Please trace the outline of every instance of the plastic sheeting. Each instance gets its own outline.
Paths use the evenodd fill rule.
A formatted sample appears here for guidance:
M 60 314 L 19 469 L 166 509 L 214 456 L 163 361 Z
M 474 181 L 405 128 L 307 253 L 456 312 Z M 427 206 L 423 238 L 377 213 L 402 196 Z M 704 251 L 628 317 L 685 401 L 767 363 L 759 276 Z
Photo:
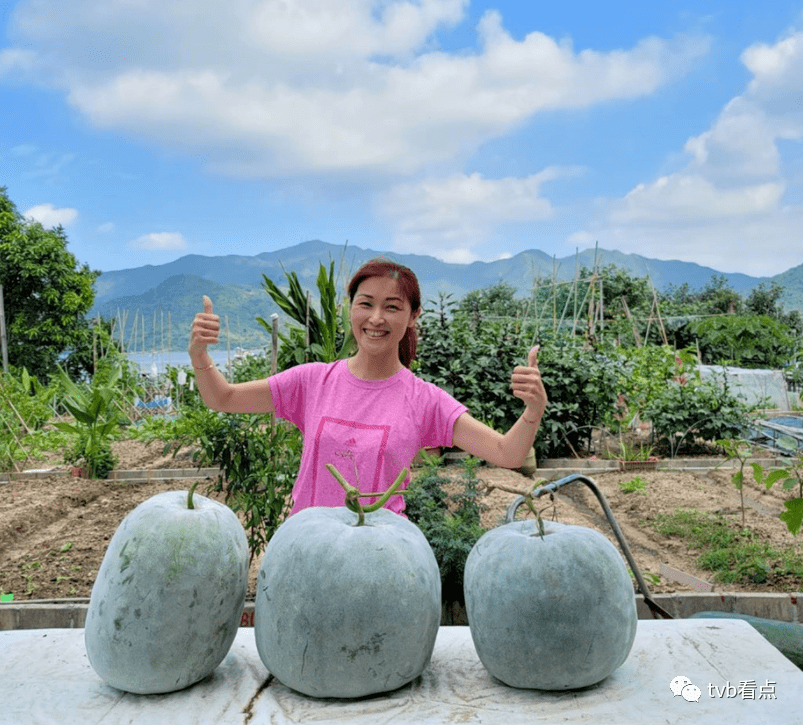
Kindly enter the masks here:
M 431 663 L 420 678 L 395 692 L 359 700 L 322 700 L 306 697 L 286 688 L 268 674 L 256 652 L 253 629 L 241 629 L 226 659 L 209 678 L 183 691 L 162 695 L 130 695 L 105 685 L 88 665 L 81 629 L 4 631 L 0 633 L 0 722 L 4 725 L 143 723 L 149 725 L 336 723 L 382 725 L 473 723 L 484 725 L 511 725 L 515 723 L 643 723 L 763 725 L 803 723 L 803 674 L 743 620 L 640 620 L 634 646 L 626 663 L 599 685 L 581 691 L 547 692 L 510 689 L 490 676 L 479 661 L 467 627 L 441 627 Z
M 758 369 L 746 369 L 735 367 L 701 365 L 699 368 L 701 376 L 704 380 L 713 378 L 721 381 L 724 374 L 729 385 L 737 394 L 742 395 L 749 404 L 761 403 L 766 407 L 770 407 L 785 411 L 791 410 L 789 393 L 785 378 L 782 372 L 778 370 Z

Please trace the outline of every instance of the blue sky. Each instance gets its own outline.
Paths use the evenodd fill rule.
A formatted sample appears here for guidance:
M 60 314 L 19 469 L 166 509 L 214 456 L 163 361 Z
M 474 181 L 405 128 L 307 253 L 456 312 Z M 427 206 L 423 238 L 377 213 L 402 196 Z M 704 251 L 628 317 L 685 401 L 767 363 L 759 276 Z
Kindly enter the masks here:
M 452 262 L 488 261 L 534 248 L 561 258 L 594 245 L 661 259 L 692 261 L 726 272 L 771 276 L 803 263 L 803 1 L 708 0 L 701 2 L 471 2 L 464 0 L 14 0 L 0 4 L 0 180 L 21 212 L 49 226 L 63 225 L 76 258 L 101 272 L 164 263 L 187 254 L 258 254 L 312 239 L 385 251 L 427 254 Z

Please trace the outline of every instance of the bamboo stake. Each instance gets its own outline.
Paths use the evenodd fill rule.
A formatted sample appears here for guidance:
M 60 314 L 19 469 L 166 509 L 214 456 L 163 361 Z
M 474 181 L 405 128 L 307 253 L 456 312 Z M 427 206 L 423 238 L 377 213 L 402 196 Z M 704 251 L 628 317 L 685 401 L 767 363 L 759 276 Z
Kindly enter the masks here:
M 603 288 L 604 282 L 604 278 L 600 276 L 599 287 L 600 292 L 599 299 L 599 315 L 600 331 L 602 332 L 604 328 L 604 293 Z
M 272 344 L 271 361 L 271 375 L 275 375 L 277 373 L 278 365 L 278 346 L 279 316 L 276 312 L 271 315 L 272 325 L 272 339 L 271 346 Z
M 305 335 L 305 362 L 309 362 L 309 355 L 310 339 L 309 328 L 310 312 L 311 298 L 310 293 L 308 290 L 306 301 Z
M 553 257 L 552 293 L 553 322 L 553 332 L 557 332 L 556 328 L 557 322 L 557 312 L 556 289 L 556 280 L 557 272 L 556 261 L 556 257 L 554 254 Z
M 139 324 L 138 320 L 139 314 L 138 308 L 135 312 L 135 316 L 132 331 L 131 337 L 129 339 L 128 347 L 131 348 L 133 341 L 133 351 L 136 352 L 136 348 L 137 336 Z
M 591 289 L 591 282 L 586 289 L 583 299 L 579 306 L 575 305 L 575 312 L 572 330 L 572 336 L 576 336 L 576 330 L 578 321 L 582 312 L 582 308 L 585 307 L 586 301 L 588 300 Z
M 15 442 L 22 452 L 28 462 L 32 464 L 33 460 L 25 448 L 22 444 L 20 438 L 16 434 L 7 420 L 3 417 L 3 422 L 9 430 Z M 16 471 L 22 470 L 18 466 L 16 461 L 12 462 Z
M 0 357 L 2 357 L 2 368 L 4 373 L 8 373 L 9 369 L 8 350 L 7 335 L 5 321 L 5 316 L 3 294 L 3 288 L 0 283 Z
M 574 311 L 573 309 L 574 321 L 572 334 L 574 337 L 574 332 L 578 315 L 578 303 L 579 281 L 580 277 L 579 270 L 579 246 L 576 250 L 575 273 L 574 302 Z
M 92 339 L 93 361 L 93 376 L 97 369 L 97 362 L 98 358 L 97 349 L 97 323 L 92 329 Z
M 32 431 L 29 427 L 24 419 L 14 405 L 9 396 L 5 393 L 4 389 L 0 384 L 0 390 L 3 394 L 4 398 L 12 410 L 20 421 L 22 425 L 25 429 L 27 434 L 32 434 Z
M 653 303 L 657 317 L 660 330 L 661 330 L 662 338 L 664 345 L 668 346 L 668 340 L 660 311 L 660 309 L 657 292 L 651 282 L 653 293 L 654 300 Z
M 560 320 L 558 324 L 558 332 L 562 326 L 564 320 L 567 312 L 569 304 L 572 299 L 572 290 L 567 295 L 567 297 L 562 314 Z M 577 276 L 575 274 L 575 278 L 573 282 L 574 293 L 576 297 Z
M 231 382 L 233 378 L 233 370 L 231 358 L 231 344 L 229 323 L 229 319 L 228 315 L 225 316 L 226 332 L 226 338 L 227 360 L 227 369 L 229 382 Z
M 633 327 L 633 332 L 636 345 L 637 348 L 641 348 L 641 342 L 636 323 L 631 314 L 625 297 L 623 295 L 621 299 L 624 308 L 625 314 L 627 318 L 631 323 Z

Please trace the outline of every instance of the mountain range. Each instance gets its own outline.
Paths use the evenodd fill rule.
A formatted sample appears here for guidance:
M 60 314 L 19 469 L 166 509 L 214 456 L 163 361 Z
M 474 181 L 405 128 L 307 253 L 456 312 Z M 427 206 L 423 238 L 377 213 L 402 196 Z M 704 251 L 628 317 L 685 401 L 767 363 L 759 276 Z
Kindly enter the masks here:
M 229 345 L 257 347 L 269 344 L 269 335 L 254 319 L 258 316 L 268 319 L 272 313 L 280 311 L 262 286 L 264 274 L 281 287 L 286 287 L 286 272 L 296 272 L 302 287 L 316 293 L 315 281 L 321 264 L 333 262 L 342 286 L 363 262 L 376 257 L 391 258 L 413 269 L 419 278 L 424 302 L 437 299 L 440 293 L 451 294 L 456 300 L 473 290 L 485 288 L 502 281 L 514 287 L 519 295 L 528 296 L 533 285 L 573 279 L 580 268 L 615 266 L 636 277 L 648 276 L 658 291 L 686 283 L 693 290 L 706 286 L 714 276 L 723 276 L 730 287 L 742 295 L 763 283 L 777 283 L 785 290 L 781 299 L 786 309 L 803 309 L 803 264 L 773 277 L 754 277 L 742 274 L 727 274 L 689 262 L 656 260 L 638 255 L 593 248 L 559 260 L 539 250 L 529 250 L 506 259 L 468 264 L 451 264 L 429 256 L 390 253 L 350 246 L 338 246 L 316 240 L 253 256 L 228 255 L 220 256 L 187 255 L 169 263 L 101 273 L 95 283 L 96 300 L 89 315 L 117 320 L 117 329 L 127 349 L 139 351 L 185 349 L 193 315 L 201 309 L 201 296 L 209 295 L 228 332 Z

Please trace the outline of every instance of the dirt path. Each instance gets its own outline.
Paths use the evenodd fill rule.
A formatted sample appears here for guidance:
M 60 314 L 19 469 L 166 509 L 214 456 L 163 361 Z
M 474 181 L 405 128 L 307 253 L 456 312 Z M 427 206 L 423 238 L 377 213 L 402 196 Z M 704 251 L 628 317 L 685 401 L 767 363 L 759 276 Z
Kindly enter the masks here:
M 0 590 L 13 593 L 15 600 L 88 597 L 109 539 L 127 513 L 151 496 L 164 491 L 190 488 L 192 481 L 125 483 L 54 476 L 0 483 Z M 653 592 L 692 591 L 691 587 L 660 575 L 662 563 L 710 583 L 713 575 L 696 567 L 697 552 L 689 551 L 685 541 L 658 535 L 651 525 L 660 514 L 682 509 L 716 512 L 734 523 L 741 520 L 739 496 L 724 470 L 704 473 L 654 471 L 637 474 L 647 483 L 643 493 L 623 493 L 619 483 L 632 480 L 636 474 L 615 472 L 592 475 L 609 502 L 640 569 Z M 777 515 L 783 510 L 784 492 L 759 488 L 751 477 L 745 485 L 746 523 L 764 540 L 778 546 L 793 546 L 803 552 L 803 535 L 793 538 Z M 585 486 L 573 483 L 556 496 L 554 514 L 556 520 L 593 527 L 616 542 L 598 501 Z M 154 444 L 148 447 L 136 441 L 125 441 L 115 445 L 120 469 L 192 467 L 188 461 L 165 458 Z M 772 575 L 762 584 L 747 582 L 713 586 L 718 591 L 802 591 L 803 583 Z M 496 490 L 483 497 L 483 524 L 488 528 L 499 525 L 514 494 Z M 517 472 L 480 466 L 476 473 L 485 484 L 502 483 L 522 488 L 533 482 Z M 202 478 L 197 491 L 204 493 L 211 480 Z M 450 472 L 458 479 L 462 467 L 454 466 Z M 258 569 L 258 561 L 252 563 L 252 578 Z M 551 519 L 552 510 L 542 514 Z

